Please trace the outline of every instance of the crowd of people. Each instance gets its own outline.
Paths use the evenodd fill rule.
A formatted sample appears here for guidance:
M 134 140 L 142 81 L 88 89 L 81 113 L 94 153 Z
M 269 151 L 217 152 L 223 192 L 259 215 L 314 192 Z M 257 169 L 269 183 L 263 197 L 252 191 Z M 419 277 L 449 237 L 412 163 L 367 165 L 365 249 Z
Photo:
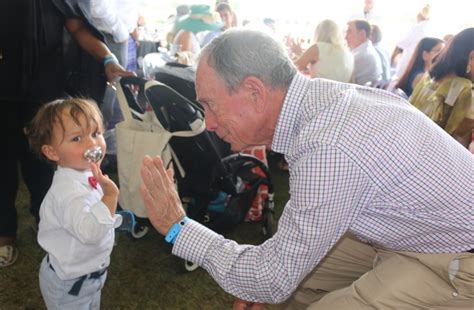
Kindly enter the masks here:
M 373 0 L 365 0 L 364 16 L 355 16 L 341 28 L 333 19 L 319 21 L 310 44 L 291 38 L 280 40 L 274 34 L 275 21 L 267 17 L 264 31 L 243 26 L 229 2 L 219 0 L 214 8 L 208 5 L 177 6 L 175 21 L 163 45 L 175 61 L 195 67 L 197 99 L 204 109 L 207 130 L 214 132 L 237 152 L 260 145 L 285 156 L 289 169 L 291 197 L 284 209 L 276 235 L 259 246 L 240 245 L 187 218 L 175 187 L 172 170 L 166 170 L 160 158 L 143 158 L 141 194 L 153 227 L 173 243 L 173 254 L 204 267 L 223 289 L 236 297 L 235 309 L 261 309 L 266 302 L 282 309 L 306 309 L 469 308 L 474 304 L 474 245 L 472 219 L 474 200 L 474 27 L 438 38 L 429 34 L 430 6 L 426 4 L 417 14 L 417 23 L 396 45 L 391 55 L 381 44 L 383 29 L 372 15 Z M 97 163 L 83 156 L 94 145 L 105 155 L 104 131 L 121 120 L 116 97 L 106 101 L 106 82 L 113 83 L 120 77 L 139 74 L 137 58 L 139 16 L 135 0 L 108 1 L 13 1 L 0 4 L 0 16 L 8 10 L 15 32 L 1 30 L 0 66 L 0 101 L 6 107 L 7 127 L 2 133 L 8 145 L 5 159 L 8 182 L 0 191 L 0 268 L 14 264 L 18 256 L 16 199 L 20 171 L 31 196 L 31 207 L 40 246 L 47 252 L 40 267 L 40 287 L 48 310 L 72 307 L 100 308 L 100 290 L 104 286 L 115 230 L 121 219 L 116 215 L 118 188 L 100 169 L 101 158 Z

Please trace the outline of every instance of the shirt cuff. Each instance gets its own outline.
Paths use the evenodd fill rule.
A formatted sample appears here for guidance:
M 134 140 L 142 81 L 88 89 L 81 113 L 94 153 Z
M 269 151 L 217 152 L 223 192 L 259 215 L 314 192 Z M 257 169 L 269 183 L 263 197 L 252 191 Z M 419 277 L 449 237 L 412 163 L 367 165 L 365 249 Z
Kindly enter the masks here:
M 187 224 L 183 226 L 180 233 L 177 237 L 177 239 L 172 251 L 173 255 L 178 256 L 188 261 L 196 263 L 201 266 L 202 266 L 208 250 L 212 243 L 218 239 L 223 237 L 206 227 L 191 219 Z
M 100 224 L 107 225 L 115 228 L 119 226 L 121 226 L 120 225 L 122 221 L 122 217 L 117 215 L 111 216 L 110 211 L 105 204 L 101 201 L 100 201 L 91 207 L 91 212 Z

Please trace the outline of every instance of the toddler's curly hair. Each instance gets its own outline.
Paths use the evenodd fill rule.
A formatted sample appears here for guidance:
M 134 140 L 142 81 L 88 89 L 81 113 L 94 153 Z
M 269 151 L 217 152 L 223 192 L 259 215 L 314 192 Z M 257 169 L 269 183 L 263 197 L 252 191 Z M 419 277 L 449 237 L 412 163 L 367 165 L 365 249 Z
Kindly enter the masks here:
M 71 98 L 69 99 L 58 99 L 41 106 L 29 125 L 26 129 L 26 133 L 31 149 L 42 158 L 47 159 L 42 152 L 42 146 L 44 145 L 51 144 L 53 137 L 53 132 L 55 124 L 59 124 L 63 130 L 65 130 L 62 116 L 64 112 L 68 113 L 77 125 L 80 125 L 79 119 L 82 115 L 88 121 L 88 130 L 92 125 L 96 125 L 102 132 L 104 127 L 102 115 L 97 105 L 93 100 L 80 98 Z

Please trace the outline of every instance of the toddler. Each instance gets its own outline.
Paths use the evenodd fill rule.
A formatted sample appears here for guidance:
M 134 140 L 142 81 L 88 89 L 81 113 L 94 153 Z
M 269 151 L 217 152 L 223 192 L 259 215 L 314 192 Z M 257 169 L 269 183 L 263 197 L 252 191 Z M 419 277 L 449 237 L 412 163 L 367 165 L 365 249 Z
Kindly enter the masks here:
M 99 166 L 106 148 L 103 132 L 103 122 L 101 114 L 95 103 L 84 99 L 67 99 L 54 101 L 42 106 L 32 121 L 28 134 L 30 145 L 35 152 L 57 165 L 52 184 L 41 205 L 38 238 L 39 244 L 47 253 L 41 264 L 39 275 L 40 289 L 48 309 L 100 309 L 101 290 L 104 285 L 114 242 L 114 228 L 120 225 L 121 217 L 115 214 L 119 191 L 115 183 L 100 171 Z

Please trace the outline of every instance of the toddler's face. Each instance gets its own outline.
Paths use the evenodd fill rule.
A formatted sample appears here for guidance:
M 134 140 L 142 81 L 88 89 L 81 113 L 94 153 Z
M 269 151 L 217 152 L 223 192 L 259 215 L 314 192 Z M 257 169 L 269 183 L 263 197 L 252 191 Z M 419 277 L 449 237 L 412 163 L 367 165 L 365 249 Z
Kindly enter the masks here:
M 102 150 L 102 154 L 105 154 L 106 148 L 105 140 L 102 131 L 93 122 L 88 130 L 85 116 L 80 116 L 79 119 L 80 126 L 74 122 L 68 111 L 64 111 L 61 117 L 64 127 L 64 131 L 59 123 L 55 123 L 53 131 L 53 138 L 50 146 L 51 156 L 46 155 L 52 160 L 57 162 L 58 165 L 79 170 L 85 170 L 90 169 L 90 165 L 87 159 L 84 158 L 84 153 L 89 149 L 95 146 L 99 146 Z

